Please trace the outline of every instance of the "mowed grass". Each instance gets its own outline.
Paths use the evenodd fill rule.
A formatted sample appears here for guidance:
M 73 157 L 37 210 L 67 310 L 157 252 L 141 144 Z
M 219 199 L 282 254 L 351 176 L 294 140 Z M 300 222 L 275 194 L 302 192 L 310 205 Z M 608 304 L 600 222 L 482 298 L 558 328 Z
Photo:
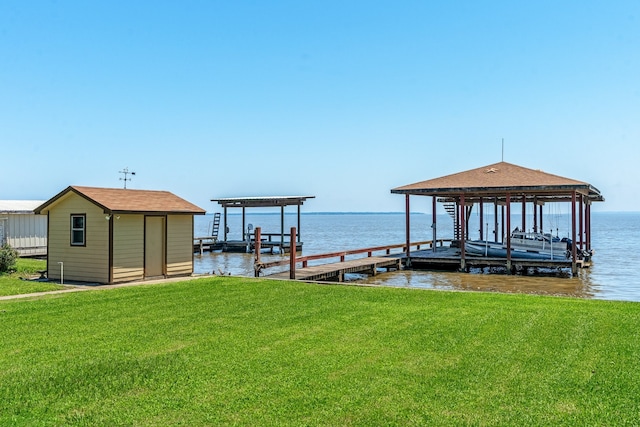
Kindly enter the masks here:
M 0 296 L 6 296 L 48 291 L 60 289 L 65 289 L 59 284 L 27 280 L 40 274 L 37 272 L 46 269 L 46 260 L 23 258 L 18 258 L 16 266 L 16 271 L 11 273 L 0 273 Z
M 66 294 L 30 300 L 0 301 L 2 336 L 0 348 L 0 425 L 110 425 L 162 426 L 173 425 L 324 425 L 341 426 L 402 425 L 637 425 L 640 415 L 640 304 L 521 295 L 450 292 L 347 286 L 330 286 L 228 277 L 218 277 L 193 281 Z

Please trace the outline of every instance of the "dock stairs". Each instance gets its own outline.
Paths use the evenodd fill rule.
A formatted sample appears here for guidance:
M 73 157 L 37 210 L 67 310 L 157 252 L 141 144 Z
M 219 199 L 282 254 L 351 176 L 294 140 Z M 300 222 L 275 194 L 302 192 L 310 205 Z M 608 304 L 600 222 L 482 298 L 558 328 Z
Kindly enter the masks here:
M 459 241 L 461 234 L 461 228 L 459 223 L 459 219 L 457 213 L 457 207 L 458 205 L 454 202 L 448 202 L 444 204 L 445 211 L 453 218 L 454 238 Z M 466 206 L 465 213 L 465 219 L 468 224 L 469 219 L 471 215 L 471 211 L 473 206 Z
M 459 241 L 460 235 L 460 230 L 458 222 L 457 208 L 457 204 L 453 202 L 448 202 L 444 204 L 444 208 L 447 213 L 452 217 L 453 221 L 454 234 L 454 238 Z
M 216 242 L 218 239 L 218 237 L 220 225 L 220 219 L 221 215 L 218 211 L 214 214 L 214 218 L 212 224 L 211 232 L 211 236 Z

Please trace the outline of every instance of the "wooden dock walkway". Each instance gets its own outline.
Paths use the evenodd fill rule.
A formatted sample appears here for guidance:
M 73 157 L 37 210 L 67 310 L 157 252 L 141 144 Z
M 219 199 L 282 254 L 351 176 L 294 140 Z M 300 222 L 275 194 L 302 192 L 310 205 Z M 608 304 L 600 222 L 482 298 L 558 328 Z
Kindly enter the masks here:
M 313 281 L 343 281 L 345 274 L 354 273 L 363 273 L 376 276 L 379 268 L 389 270 L 394 269 L 398 270 L 402 268 L 403 262 L 403 253 L 406 253 L 407 248 L 406 244 L 391 245 L 343 251 L 299 257 L 294 254 L 290 254 L 289 260 L 285 260 L 266 262 L 261 262 L 258 253 L 254 262 L 255 277 L 259 277 L 265 270 L 275 267 L 290 266 L 287 271 L 268 274 L 264 274 L 265 277 L 284 279 L 289 279 Z M 308 266 L 310 261 L 315 262 L 330 258 L 338 258 L 339 262 L 331 262 L 319 265 Z M 419 250 L 423 247 L 433 245 L 431 241 L 415 242 L 408 245 L 413 246 Z M 382 255 L 374 255 L 374 252 L 382 252 Z M 392 255 L 392 250 L 401 251 Z M 444 239 L 436 243 L 443 244 Z M 296 267 L 301 263 L 301 268 Z
M 547 274 L 555 272 L 563 274 L 572 270 L 572 263 L 570 259 L 554 260 L 542 260 L 514 259 L 509 262 L 503 258 L 492 258 L 477 256 L 469 256 L 462 262 L 459 249 L 441 246 L 443 242 L 439 240 L 440 246 L 422 251 L 419 246 L 428 246 L 432 242 L 420 242 L 415 244 L 419 249 L 410 252 L 408 257 L 402 244 L 398 245 L 307 256 L 294 259 L 296 264 L 302 264 L 301 268 L 296 267 L 291 271 L 291 260 L 286 260 L 263 263 L 258 260 L 254 265 L 256 277 L 263 271 L 270 268 L 289 264 L 289 270 L 264 275 L 264 277 L 280 279 L 291 279 L 307 281 L 343 281 L 347 273 L 363 273 L 376 276 L 378 269 L 396 269 L 409 268 L 413 269 L 469 271 L 473 269 L 482 269 L 489 268 L 497 272 L 502 271 L 507 274 L 514 274 L 518 273 L 527 274 L 529 270 L 533 269 L 533 274 Z M 341 261 L 312 266 L 308 266 L 308 261 L 339 257 Z M 580 260 L 576 262 L 578 268 L 588 268 L 590 263 Z M 367 253 L 365 257 L 353 259 L 346 259 L 347 255 L 360 254 Z M 389 252 L 391 248 L 403 248 L 402 252 L 393 254 Z M 372 251 L 386 251 L 385 255 L 373 256 Z
M 217 241 L 217 237 L 211 236 L 205 236 L 201 237 L 194 237 L 193 252 L 202 255 L 204 251 L 212 251 L 217 250 L 221 248 L 221 242 Z
M 384 268 L 388 270 L 401 268 L 401 258 L 389 256 L 374 256 L 350 260 L 300 268 L 295 269 L 295 280 L 318 281 L 334 281 L 343 282 L 345 274 L 352 273 L 366 273 L 372 275 L 376 275 L 379 268 Z M 290 279 L 290 271 L 286 271 L 268 275 L 269 278 L 284 279 Z
M 379 268 L 394 269 L 410 268 L 415 269 L 445 269 L 470 272 L 471 269 L 499 269 L 508 274 L 528 274 L 528 270 L 539 271 L 543 269 L 558 272 L 569 269 L 572 275 L 577 274 L 577 268 L 588 268 L 590 263 L 582 260 L 572 261 L 571 259 L 543 260 L 493 258 L 471 255 L 463 256 L 459 247 L 452 245 L 448 247 L 444 246 L 445 241 L 452 242 L 449 238 L 435 241 L 428 241 L 376 247 L 297 257 L 295 250 L 290 255 L 289 260 L 262 262 L 258 250 L 254 262 L 254 273 L 257 278 L 267 269 L 289 265 L 289 270 L 264 275 L 269 278 L 314 281 L 343 281 L 346 273 L 362 273 L 376 275 Z M 330 258 L 339 258 L 340 262 L 332 262 L 324 264 L 309 266 L 309 262 Z M 384 255 L 373 256 L 373 252 L 384 252 Z M 391 254 L 392 249 L 400 250 L 400 253 Z M 360 254 L 359 257 L 348 259 L 346 257 Z M 293 226 L 291 235 L 296 235 Z M 415 251 L 410 250 L 413 246 L 417 247 Z M 256 234 L 260 236 L 259 227 Z M 301 268 L 296 267 L 301 263 Z

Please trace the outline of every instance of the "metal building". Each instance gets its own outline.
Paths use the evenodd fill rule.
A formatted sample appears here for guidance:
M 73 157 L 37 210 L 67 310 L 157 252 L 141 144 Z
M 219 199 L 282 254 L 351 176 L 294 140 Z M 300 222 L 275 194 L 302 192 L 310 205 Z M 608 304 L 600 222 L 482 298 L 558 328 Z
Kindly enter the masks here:
M 36 215 L 33 210 L 44 202 L 37 200 L 0 200 L 0 245 L 8 244 L 12 247 L 17 250 L 21 257 L 26 257 L 43 256 L 47 254 L 47 220 L 46 215 Z

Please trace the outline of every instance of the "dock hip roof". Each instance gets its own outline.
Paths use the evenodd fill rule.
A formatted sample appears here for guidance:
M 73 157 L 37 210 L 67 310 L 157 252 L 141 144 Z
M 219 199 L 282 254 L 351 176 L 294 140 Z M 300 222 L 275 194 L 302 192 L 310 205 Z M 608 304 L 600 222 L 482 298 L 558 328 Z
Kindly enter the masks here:
M 498 196 L 508 193 L 547 196 L 551 198 L 560 198 L 565 197 L 574 191 L 592 201 L 605 201 L 599 190 L 588 183 L 551 174 L 538 170 L 531 169 L 505 162 L 500 162 L 494 164 L 437 178 L 406 185 L 392 189 L 391 194 L 425 195 L 447 197 L 451 197 L 463 194 L 474 196 Z
M 37 208 L 36 213 L 48 210 L 54 203 L 67 194 L 72 192 L 101 207 L 105 213 L 178 214 L 206 214 L 205 210 L 167 191 L 142 190 L 111 188 L 104 188 L 77 186 L 70 186 Z

